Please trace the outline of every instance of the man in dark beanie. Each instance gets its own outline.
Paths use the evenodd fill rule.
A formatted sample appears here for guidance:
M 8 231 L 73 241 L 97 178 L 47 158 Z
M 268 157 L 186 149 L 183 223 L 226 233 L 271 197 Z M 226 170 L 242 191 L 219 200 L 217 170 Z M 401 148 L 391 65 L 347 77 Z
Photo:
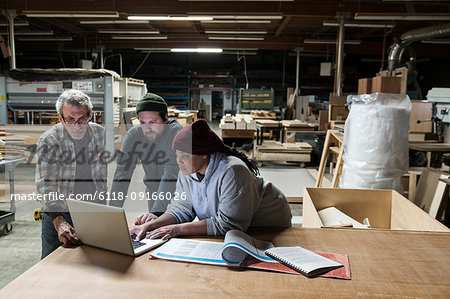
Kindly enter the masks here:
M 143 194 L 130 194 L 129 197 L 135 200 L 147 200 L 150 213 L 145 213 L 139 216 L 135 223 L 144 223 L 153 219 L 165 212 L 167 207 L 174 195 L 177 177 L 179 169 L 176 162 L 176 157 L 171 147 L 174 137 L 183 127 L 173 119 L 168 119 L 168 114 L 167 105 L 163 98 L 153 93 L 147 93 L 138 103 L 136 107 L 136 113 L 139 119 L 140 125 L 133 127 L 127 131 L 118 160 L 110 196 L 111 200 L 110 205 L 122 207 L 127 196 L 130 182 L 138 160 L 141 162 L 145 174 L 143 181 L 146 186 L 146 192 L 144 197 Z

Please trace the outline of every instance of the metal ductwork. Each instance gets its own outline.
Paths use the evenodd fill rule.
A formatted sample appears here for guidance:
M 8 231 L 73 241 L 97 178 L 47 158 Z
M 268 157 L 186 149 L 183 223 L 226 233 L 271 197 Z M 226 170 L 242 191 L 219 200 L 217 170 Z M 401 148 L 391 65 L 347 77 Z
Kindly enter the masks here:
M 438 38 L 450 35 L 450 22 L 442 25 L 427 27 L 407 32 L 400 36 L 400 40 L 391 45 L 389 54 L 388 58 L 389 64 L 389 70 L 392 71 L 400 61 L 403 53 L 408 47 L 412 42 L 419 41 L 427 39 Z M 415 56 L 410 58 L 415 61 Z

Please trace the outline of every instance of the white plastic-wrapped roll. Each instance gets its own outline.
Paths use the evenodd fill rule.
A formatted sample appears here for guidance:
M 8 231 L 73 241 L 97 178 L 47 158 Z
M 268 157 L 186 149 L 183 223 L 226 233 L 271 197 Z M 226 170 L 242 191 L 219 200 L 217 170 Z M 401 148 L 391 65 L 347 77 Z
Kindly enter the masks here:
M 345 124 L 344 141 L 344 164 L 340 182 L 340 188 L 385 189 L 393 189 L 401 191 L 400 177 L 408 170 L 408 152 L 409 118 L 411 107 L 411 103 L 408 96 L 396 94 L 382 94 L 376 93 L 348 97 L 347 101 L 350 106 L 350 112 Z

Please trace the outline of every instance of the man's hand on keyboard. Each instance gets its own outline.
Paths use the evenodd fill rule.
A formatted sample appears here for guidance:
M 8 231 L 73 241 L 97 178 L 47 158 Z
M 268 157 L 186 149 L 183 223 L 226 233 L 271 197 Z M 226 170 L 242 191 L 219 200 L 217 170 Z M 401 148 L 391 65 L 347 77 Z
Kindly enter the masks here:
M 177 236 L 181 234 L 180 230 L 181 226 L 180 224 L 175 224 L 173 225 L 169 225 L 161 227 L 150 232 L 147 236 L 147 238 L 153 239 L 157 238 L 161 238 L 164 240 L 172 238 Z

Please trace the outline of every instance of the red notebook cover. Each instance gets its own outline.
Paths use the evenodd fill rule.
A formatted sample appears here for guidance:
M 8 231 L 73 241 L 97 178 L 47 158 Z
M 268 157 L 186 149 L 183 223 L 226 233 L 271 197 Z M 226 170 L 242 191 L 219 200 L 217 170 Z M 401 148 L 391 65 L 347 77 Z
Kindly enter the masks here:
M 351 276 L 348 255 L 343 254 L 325 253 L 315 252 L 318 254 L 326 258 L 330 259 L 339 263 L 343 264 L 345 266 L 330 271 L 319 276 L 319 277 L 323 277 L 343 279 L 350 280 Z M 251 256 L 248 256 L 246 267 L 253 269 L 265 270 L 278 272 L 301 275 L 301 273 L 284 265 L 280 263 L 263 262 L 256 259 Z

